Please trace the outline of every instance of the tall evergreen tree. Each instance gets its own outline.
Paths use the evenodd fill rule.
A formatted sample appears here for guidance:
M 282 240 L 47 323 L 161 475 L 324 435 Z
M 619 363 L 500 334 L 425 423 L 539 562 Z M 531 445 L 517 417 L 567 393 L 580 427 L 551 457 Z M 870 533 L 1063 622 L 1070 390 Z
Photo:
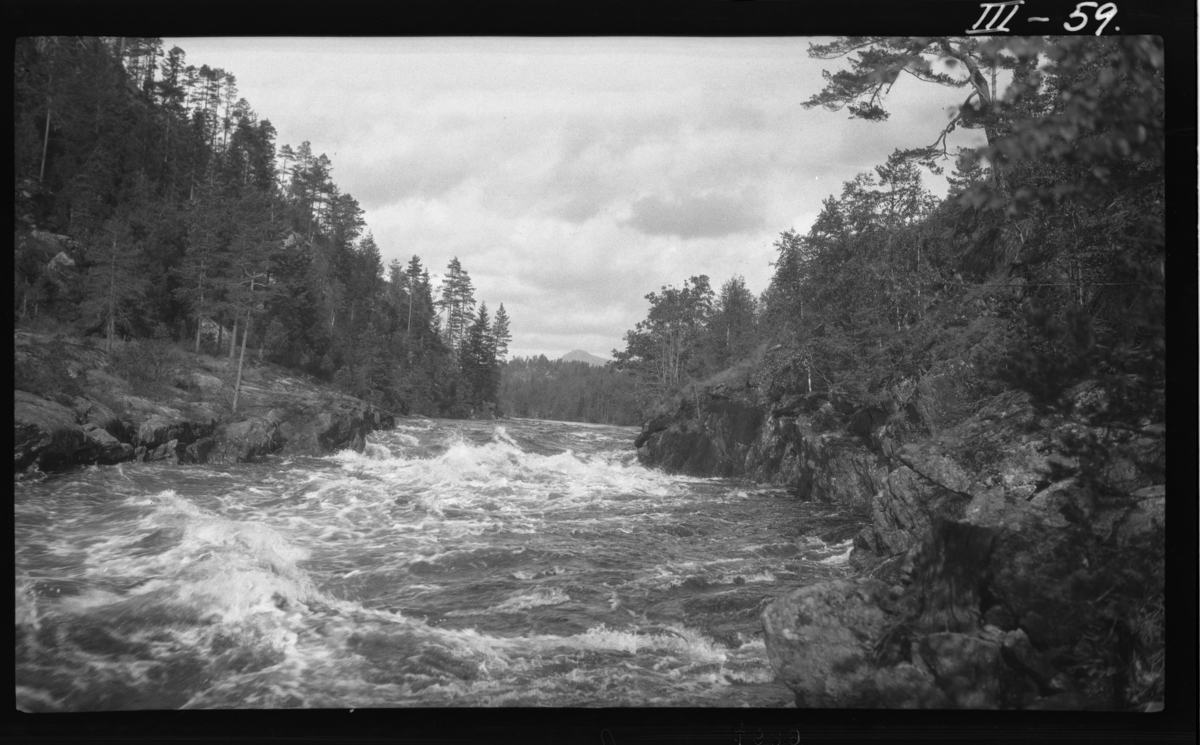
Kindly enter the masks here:
M 465 391 L 463 397 L 464 401 L 475 411 L 485 407 L 489 403 L 494 404 L 497 397 L 499 379 L 494 340 L 491 334 L 491 321 L 485 303 L 480 303 L 478 310 L 474 315 L 474 320 L 463 339 L 459 352 L 459 362 Z
M 144 295 L 147 285 L 142 255 L 135 234 L 135 226 L 127 214 L 118 214 L 104 222 L 100 230 L 87 242 L 85 251 L 86 273 L 84 300 L 79 310 L 85 320 L 102 324 L 106 339 L 106 351 L 112 353 L 114 339 L 118 331 L 128 326 L 136 311 L 136 303 Z
M 472 315 L 475 303 L 473 286 L 468 273 L 462 267 L 456 256 L 449 263 L 446 276 L 442 279 L 440 306 L 446 312 L 445 335 L 446 345 L 455 350 L 459 348 L 469 326 L 474 319 Z
M 502 302 L 498 308 L 494 319 L 491 331 L 491 335 L 494 342 L 494 356 L 497 361 L 503 361 L 508 353 L 508 344 L 512 338 L 509 329 L 509 319 Z
M 186 231 L 186 251 L 182 262 L 176 267 L 175 275 L 179 283 L 173 294 L 188 305 L 195 324 L 195 351 L 199 353 L 204 322 L 220 308 L 230 260 L 228 253 L 230 219 L 232 203 L 214 187 L 206 187 L 201 190 L 199 198 L 190 203 L 185 221 Z

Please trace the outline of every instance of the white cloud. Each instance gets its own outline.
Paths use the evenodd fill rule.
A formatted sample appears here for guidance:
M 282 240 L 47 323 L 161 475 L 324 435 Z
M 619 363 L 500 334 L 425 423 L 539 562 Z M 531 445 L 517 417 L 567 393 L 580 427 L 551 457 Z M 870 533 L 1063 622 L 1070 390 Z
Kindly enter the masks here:
M 577 347 L 606 357 L 647 310 L 644 294 L 707 273 L 714 286 L 739 273 L 756 294 L 766 287 L 775 255 L 772 243 L 784 229 L 806 230 L 828 194 L 840 192 L 842 182 L 882 162 L 894 149 L 931 143 L 961 92 L 906 81 L 888 97 L 893 116 L 886 125 L 848 120 L 845 114 L 803 109 L 800 103 L 820 87 L 823 62 L 807 59 L 808 38 L 480 38 L 238 39 L 166 39 L 187 51 L 189 64 L 219 66 L 236 75 L 241 95 L 278 129 L 280 145 L 311 141 L 314 152 L 330 155 L 335 182 L 360 202 L 386 262 L 418 255 L 434 276 L 456 255 L 474 280 L 476 296 L 494 310 L 502 302 L 511 317 L 512 353 L 557 356 Z M 976 132 L 958 132 L 953 146 L 979 140 Z

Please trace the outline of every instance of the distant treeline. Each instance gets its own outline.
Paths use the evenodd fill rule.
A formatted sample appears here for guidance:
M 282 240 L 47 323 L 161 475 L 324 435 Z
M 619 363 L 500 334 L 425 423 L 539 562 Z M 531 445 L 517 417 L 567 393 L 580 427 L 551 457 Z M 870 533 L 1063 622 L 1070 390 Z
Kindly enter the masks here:
M 640 409 L 635 398 L 634 383 L 629 375 L 613 370 L 611 366 L 601 367 L 578 361 L 549 360 L 544 355 L 534 358 L 515 358 L 502 365 L 499 405 L 500 410 L 507 416 L 618 425 L 635 425 L 641 423 Z
M 233 355 L 237 345 L 248 346 L 258 357 L 303 370 L 363 398 L 401 412 L 448 416 L 486 414 L 495 404 L 509 331 L 502 304 L 491 318 L 484 302 L 476 305 L 470 278 L 456 257 L 436 292 L 419 257 L 383 267 L 380 248 L 366 228 L 359 204 L 332 181 L 332 162 L 306 143 L 276 149 L 274 127 L 238 95 L 235 76 L 221 69 L 187 64 L 182 48 L 163 49 L 160 39 L 101 37 L 26 37 L 17 40 L 15 54 L 15 166 L 16 243 L 13 316 L 18 324 L 57 323 L 108 338 L 172 338 L 208 352 Z

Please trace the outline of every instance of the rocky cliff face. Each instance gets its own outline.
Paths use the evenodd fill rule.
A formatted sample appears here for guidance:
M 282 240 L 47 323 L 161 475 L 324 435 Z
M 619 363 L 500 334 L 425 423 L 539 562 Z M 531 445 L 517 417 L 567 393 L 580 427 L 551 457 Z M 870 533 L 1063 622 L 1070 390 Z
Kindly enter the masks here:
M 1064 445 L 1085 428 L 1080 423 L 1038 413 L 1024 394 L 1009 391 L 966 409 L 949 375 L 911 385 L 910 401 L 890 411 L 798 396 L 767 406 L 747 392 L 712 391 L 647 424 L 638 440 L 642 462 L 700 475 L 733 476 L 790 486 L 799 499 L 836 503 L 861 515 L 865 526 L 855 538 L 851 562 L 860 572 L 856 579 L 805 587 L 776 602 L 763 615 L 768 651 L 777 673 L 796 692 L 798 706 L 986 708 L 1127 708 L 1150 705 L 1162 695 L 1162 601 L 1165 487 L 1152 484 L 1152 473 L 1164 468 L 1160 440 L 1132 438 L 1116 446 L 1104 480 L 1115 488 L 1101 492 L 1079 474 Z
M 176 370 L 172 380 L 149 393 L 115 374 L 105 355 L 89 345 L 33 334 L 17 333 L 15 340 L 17 361 L 28 373 L 62 385 L 47 385 L 41 396 L 24 390 L 14 390 L 15 471 L 33 474 L 79 465 L 108 464 L 132 460 L 189 463 L 253 461 L 272 454 L 316 455 L 348 448 L 362 451 L 368 433 L 394 426 L 394 416 L 360 400 L 328 390 L 271 365 L 246 365 L 237 416 L 229 415 L 235 370 L 228 360 L 203 356 L 191 357 L 191 365 Z

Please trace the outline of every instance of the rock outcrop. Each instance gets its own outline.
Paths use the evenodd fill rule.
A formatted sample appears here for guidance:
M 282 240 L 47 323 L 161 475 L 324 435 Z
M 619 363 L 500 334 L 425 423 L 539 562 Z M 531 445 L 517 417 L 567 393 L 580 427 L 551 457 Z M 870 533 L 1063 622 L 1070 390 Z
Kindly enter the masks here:
M 698 475 L 736 476 L 788 486 L 798 498 L 839 504 L 867 522 L 855 538 L 851 560 L 858 578 L 805 587 L 778 601 L 763 614 L 768 654 L 781 679 L 795 691 L 798 705 L 816 707 L 1061 708 L 1129 708 L 1161 695 L 1161 599 L 1164 564 L 1165 489 L 1153 479 L 1165 470 L 1160 439 L 1140 437 L 1112 447 L 1112 461 L 1101 465 L 1104 491 L 1065 453 L 1089 431 L 1083 423 L 1039 412 L 1024 393 L 1008 391 L 971 404 L 950 367 L 898 388 L 894 407 L 855 405 L 845 397 L 793 396 L 771 404 L 756 400 L 753 391 L 692 392 L 677 408 L 647 423 L 637 441 L 641 462 Z
M 201 356 L 188 356 L 195 369 L 181 368 L 152 391 L 131 384 L 114 371 L 105 354 L 87 344 L 20 332 L 16 338 L 17 356 L 28 387 L 41 390 L 41 396 L 26 390 L 15 390 L 15 471 L 48 472 L 78 465 L 107 464 L 135 460 L 177 463 L 248 462 L 276 454 L 317 455 L 348 448 L 363 451 L 368 433 L 394 426 L 395 416 L 358 399 L 329 391 L 315 383 L 269 365 L 246 366 L 237 416 L 228 413 L 235 370 L 227 360 Z
M 16 470 L 22 470 L 36 463 L 50 469 L 71 462 L 74 455 L 86 442 L 84 431 L 76 421 L 72 410 L 56 402 L 47 400 L 18 389 L 14 394 L 14 460 Z
M 644 457 L 669 471 L 683 472 L 704 476 L 727 476 L 740 475 L 745 472 L 748 454 L 757 437 L 762 419 L 761 410 L 752 403 L 742 400 L 718 398 L 707 403 L 699 419 L 681 418 L 672 424 L 670 418 L 662 417 L 649 423 L 639 439 L 646 449 Z
M 832 581 L 802 588 L 770 605 L 762 614 L 768 655 L 780 678 L 796 693 L 797 706 L 1006 709 L 1125 709 L 1129 674 L 1138 667 L 1138 648 L 1129 624 L 1143 588 L 1102 580 L 1120 576 L 1125 559 L 1094 541 L 1084 530 L 1058 524 L 1053 516 L 1026 504 L 1010 503 L 1005 509 L 989 511 L 991 527 L 964 521 L 938 520 L 915 550 L 911 583 L 892 585 L 874 578 Z

